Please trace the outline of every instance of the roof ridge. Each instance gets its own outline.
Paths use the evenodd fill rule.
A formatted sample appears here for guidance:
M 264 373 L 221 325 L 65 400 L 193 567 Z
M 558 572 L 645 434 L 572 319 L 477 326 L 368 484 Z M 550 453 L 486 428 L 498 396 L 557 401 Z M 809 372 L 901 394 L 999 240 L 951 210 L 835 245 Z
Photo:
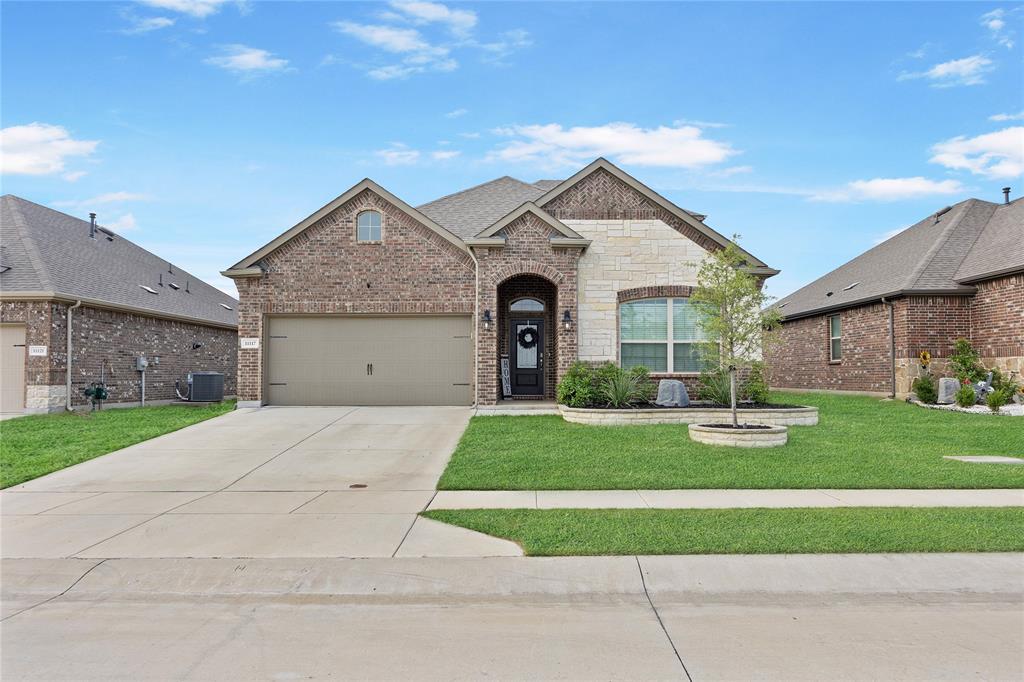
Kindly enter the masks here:
M 45 266 L 34 239 L 30 235 L 27 226 L 27 221 L 19 206 L 19 202 L 29 203 L 38 206 L 42 206 L 31 201 L 12 194 L 8 194 L 3 197 L 8 200 L 15 219 L 14 224 L 22 243 L 35 271 L 44 290 L 53 290 L 53 283 L 48 270 Z
M 503 176 L 487 181 L 478 184 L 440 197 L 415 207 L 418 209 L 432 205 L 444 200 L 463 194 L 506 179 L 514 181 L 522 185 L 538 189 L 543 191 L 542 188 L 538 188 L 531 184 L 508 175 Z

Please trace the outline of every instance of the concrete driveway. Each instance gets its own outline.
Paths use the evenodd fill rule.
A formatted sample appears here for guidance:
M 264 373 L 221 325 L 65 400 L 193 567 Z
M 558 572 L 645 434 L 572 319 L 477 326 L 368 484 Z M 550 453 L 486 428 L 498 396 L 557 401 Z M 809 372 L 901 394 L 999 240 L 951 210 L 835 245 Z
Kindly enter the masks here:
M 520 555 L 517 545 L 415 517 L 434 497 L 436 483 L 470 418 L 469 408 L 342 407 L 334 408 L 270 408 L 237 411 L 83 463 L 0 493 L 3 558 L 291 557 L 362 557 L 480 555 Z

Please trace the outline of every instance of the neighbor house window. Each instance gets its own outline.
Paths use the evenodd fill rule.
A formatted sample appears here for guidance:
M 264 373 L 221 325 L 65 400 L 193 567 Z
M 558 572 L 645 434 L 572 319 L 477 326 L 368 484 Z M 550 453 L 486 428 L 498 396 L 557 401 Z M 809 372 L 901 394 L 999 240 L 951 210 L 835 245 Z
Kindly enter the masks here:
M 380 213 L 375 211 L 364 211 L 357 216 L 357 241 L 364 242 L 372 242 L 381 241 L 382 217 Z
M 706 366 L 699 350 L 705 338 L 699 325 L 700 315 L 695 305 L 685 298 L 642 299 L 620 305 L 620 351 L 621 367 L 628 368 L 641 365 L 653 372 L 680 373 L 699 372 Z
M 841 345 L 841 320 L 839 315 L 828 316 L 829 342 L 829 357 L 830 361 L 840 361 L 842 356 Z

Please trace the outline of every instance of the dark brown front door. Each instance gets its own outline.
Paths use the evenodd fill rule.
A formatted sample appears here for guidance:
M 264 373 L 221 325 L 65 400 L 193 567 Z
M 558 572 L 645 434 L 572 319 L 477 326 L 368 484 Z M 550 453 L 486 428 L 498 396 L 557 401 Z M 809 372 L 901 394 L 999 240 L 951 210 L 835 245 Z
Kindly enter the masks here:
M 513 395 L 530 396 L 544 396 L 544 350 L 543 319 L 530 319 L 513 319 L 510 323 L 510 368 L 511 390 Z

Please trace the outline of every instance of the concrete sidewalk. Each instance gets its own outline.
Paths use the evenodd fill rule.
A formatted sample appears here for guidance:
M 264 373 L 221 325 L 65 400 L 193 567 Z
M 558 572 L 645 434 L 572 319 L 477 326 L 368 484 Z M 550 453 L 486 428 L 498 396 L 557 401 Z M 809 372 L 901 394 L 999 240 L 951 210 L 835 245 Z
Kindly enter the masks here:
M 1024 489 L 856 489 L 695 489 L 691 490 L 491 491 L 439 491 L 430 502 L 428 509 L 455 509 L 490 508 L 523 509 L 600 508 L 624 509 L 635 508 L 679 509 L 716 508 L 897 507 L 1009 507 L 1024 506 Z
M 288 559 L 240 560 L 214 559 L 4 560 L 1 664 L 5 680 L 40 679 L 481 679 L 1022 679 L 1024 556 L 1017 554 L 921 554 L 917 555 L 842 555 L 415 559 Z

